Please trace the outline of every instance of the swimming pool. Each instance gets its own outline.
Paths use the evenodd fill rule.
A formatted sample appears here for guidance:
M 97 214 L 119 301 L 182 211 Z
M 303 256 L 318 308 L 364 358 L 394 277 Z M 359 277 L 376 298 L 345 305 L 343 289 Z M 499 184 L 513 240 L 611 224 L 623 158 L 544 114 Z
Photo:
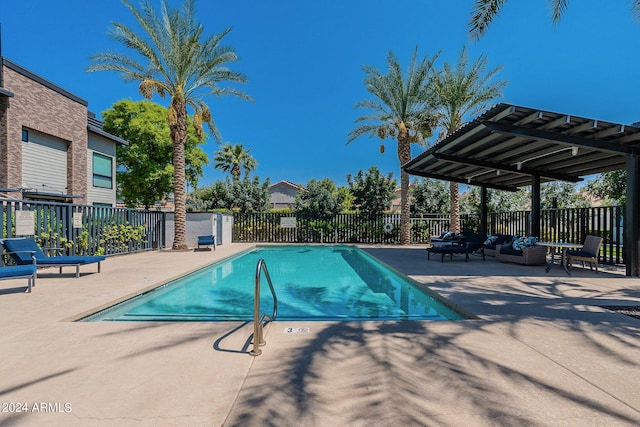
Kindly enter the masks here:
M 458 320 L 466 318 L 454 310 L 435 293 L 421 289 L 408 278 L 385 266 L 359 248 L 345 245 L 327 246 L 262 246 L 221 261 L 88 317 L 82 320 L 90 321 L 253 321 L 253 302 L 255 271 L 258 259 L 264 259 L 278 298 L 278 320 Z M 272 313 L 273 299 L 263 275 L 260 304 L 263 312 Z

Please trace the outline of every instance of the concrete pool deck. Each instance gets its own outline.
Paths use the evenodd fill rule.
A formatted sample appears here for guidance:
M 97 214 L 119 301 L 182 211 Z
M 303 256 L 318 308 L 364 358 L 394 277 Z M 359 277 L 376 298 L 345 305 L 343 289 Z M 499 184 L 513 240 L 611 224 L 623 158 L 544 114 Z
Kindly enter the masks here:
M 84 266 L 78 279 L 73 278 L 72 269 L 60 276 L 55 268 L 43 270 L 31 295 L 23 293 L 27 280 L 0 280 L 0 426 L 223 426 L 461 426 L 630 426 L 640 424 L 640 320 L 601 309 L 599 305 L 640 305 L 640 279 L 624 277 L 621 272 L 603 268 L 599 274 L 579 267 L 568 277 L 559 266 L 545 274 L 544 268 L 504 264 L 474 256 L 467 264 L 461 256 L 441 263 L 438 258 L 427 261 L 424 246 L 373 246 L 364 248 L 371 254 L 478 316 L 477 320 L 430 322 L 274 322 L 266 329 L 266 344 L 260 357 L 248 356 L 251 326 L 238 322 L 219 323 L 71 322 L 83 313 L 253 246 L 244 244 L 220 245 L 216 251 L 188 252 L 151 252 L 107 258 L 99 275 L 94 265 Z

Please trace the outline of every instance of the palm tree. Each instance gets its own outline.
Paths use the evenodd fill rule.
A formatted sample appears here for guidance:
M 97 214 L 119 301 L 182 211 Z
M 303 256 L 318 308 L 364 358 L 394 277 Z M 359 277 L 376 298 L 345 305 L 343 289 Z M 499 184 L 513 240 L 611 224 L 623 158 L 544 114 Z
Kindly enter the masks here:
M 238 179 L 241 174 L 241 170 L 243 170 L 247 176 L 256 168 L 257 162 L 250 154 L 250 149 L 244 149 L 242 144 L 231 145 L 230 143 L 227 143 L 217 152 L 214 158 L 215 163 L 214 168 L 220 169 L 224 172 L 230 172 L 234 179 Z
M 417 56 L 418 51 L 417 46 L 405 75 L 395 55 L 390 51 L 387 56 L 387 74 L 383 74 L 370 65 L 364 66 L 365 77 L 364 81 L 367 91 L 378 99 L 374 100 L 363 100 L 357 103 L 356 108 L 372 109 L 372 113 L 356 118 L 355 123 L 365 122 L 349 132 L 347 144 L 363 135 L 377 136 L 383 140 L 390 137 L 396 138 L 398 158 L 401 166 L 411 159 L 410 143 L 420 143 L 431 135 L 431 130 L 434 123 L 432 112 L 433 106 L 429 85 L 432 78 L 433 64 L 438 55 L 430 59 L 424 58 L 418 61 Z M 401 221 L 400 244 L 409 244 L 410 238 L 409 174 L 401 169 Z M 384 141 L 379 150 L 384 153 Z
M 507 82 L 503 80 L 493 82 L 489 81 L 502 69 L 501 65 L 487 72 L 487 57 L 482 55 L 470 65 L 466 49 L 463 45 L 455 67 L 445 62 L 441 73 L 437 74 L 433 80 L 433 90 L 438 107 L 437 116 L 438 126 L 442 128 L 444 137 L 450 135 L 462 126 L 464 118 L 475 115 L 485 109 L 490 101 L 502 96 L 502 89 Z M 460 215 L 459 183 L 451 181 L 450 186 L 450 230 L 459 233 Z
M 173 148 L 175 215 L 175 235 L 173 245 L 173 250 L 184 250 L 188 249 L 186 241 L 185 146 L 187 135 L 187 106 L 194 110 L 194 126 L 199 137 L 204 137 L 202 124 L 206 122 L 215 140 L 220 141 L 221 137 L 212 118 L 210 109 L 203 99 L 208 95 L 234 95 L 246 99 L 251 98 L 236 89 L 219 87 L 220 82 L 246 82 L 245 76 L 229 69 L 226 65 L 238 59 L 232 48 L 220 44 L 230 29 L 226 29 L 221 34 L 203 38 L 203 26 L 195 20 L 195 0 L 185 0 L 180 9 L 170 10 L 166 2 L 162 0 L 160 14 L 156 12 L 148 1 L 144 0 L 139 12 L 126 0 L 121 1 L 131 11 L 144 31 L 140 36 L 125 25 L 114 23 L 109 36 L 138 53 L 138 58 L 112 52 L 101 52 L 91 57 L 93 64 L 87 71 L 111 70 L 120 72 L 125 81 L 139 81 L 139 91 L 146 99 L 151 99 L 155 93 L 162 97 L 168 95 L 170 99 L 167 116 Z
M 469 31 L 471 38 L 478 39 L 484 34 L 493 20 L 507 0 L 476 0 L 472 10 L 472 14 L 469 25 Z M 552 22 L 557 24 L 565 11 L 567 7 L 568 0 L 549 0 L 552 12 Z M 640 0 L 633 0 L 632 5 L 632 13 L 636 18 L 640 18 Z

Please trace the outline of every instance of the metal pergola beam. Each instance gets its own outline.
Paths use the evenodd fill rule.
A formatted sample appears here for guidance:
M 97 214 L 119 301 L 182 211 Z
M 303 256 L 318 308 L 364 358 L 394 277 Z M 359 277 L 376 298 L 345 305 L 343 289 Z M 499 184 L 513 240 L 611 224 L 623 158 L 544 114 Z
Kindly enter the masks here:
M 445 181 L 456 182 L 468 185 L 484 186 L 490 188 L 506 191 L 515 192 L 519 189 L 518 188 L 507 186 L 498 185 L 485 183 L 473 183 L 469 184 L 468 180 L 464 179 L 460 179 L 452 176 L 435 174 L 422 172 L 413 170 L 409 171 L 406 171 L 412 175 L 441 180 Z
M 566 134 L 516 126 L 508 124 L 483 121 L 482 124 L 493 131 L 506 135 L 523 136 L 538 140 L 554 143 L 562 143 L 570 146 L 587 147 L 614 152 L 615 153 L 640 155 L 640 150 L 630 146 L 609 143 L 592 139 Z
M 466 158 L 439 153 L 433 153 L 433 156 L 439 159 L 457 163 L 490 168 L 503 171 L 516 173 L 526 175 L 535 175 L 557 180 L 561 180 L 571 182 L 577 182 L 582 181 L 582 178 L 569 175 L 547 172 L 536 169 L 525 168 L 524 166 L 519 169 L 513 166 L 501 163 L 496 163 L 483 160 Z

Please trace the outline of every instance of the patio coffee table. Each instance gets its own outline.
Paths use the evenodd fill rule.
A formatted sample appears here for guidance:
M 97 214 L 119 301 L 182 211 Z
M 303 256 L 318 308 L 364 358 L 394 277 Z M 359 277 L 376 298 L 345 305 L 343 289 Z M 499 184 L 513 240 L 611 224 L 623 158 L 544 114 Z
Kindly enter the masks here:
M 536 242 L 536 245 L 540 246 L 549 247 L 551 250 L 551 258 L 546 267 L 545 271 L 549 272 L 553 267 L 555 263 L 555 256 L 557 249 L 561 250 L 560 264 L 568 275 L 571 275 L 571 273 L 568 269 L 565 261 L 566 259 L 566 253 L 567 249 L 579 249 L 584 246 L 581 244 L 562 242 Z

